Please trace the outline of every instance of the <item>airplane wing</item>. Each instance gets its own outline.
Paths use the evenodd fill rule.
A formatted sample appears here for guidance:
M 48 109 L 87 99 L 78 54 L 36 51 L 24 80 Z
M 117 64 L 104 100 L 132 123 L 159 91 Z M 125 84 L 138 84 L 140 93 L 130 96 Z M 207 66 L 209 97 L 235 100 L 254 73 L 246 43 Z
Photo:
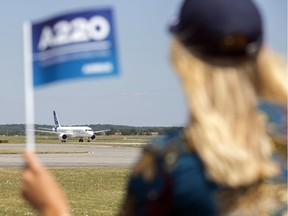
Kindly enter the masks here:
M 110 129 L 106 130 L 103 130 L 93 131 L 94 135 L 96 133 L 104 133 L 102 132 L 110 131 Z
M 57 132 L 59 131 L 55 132 L 57 131 L 45 130 L 33 130 L 36 132 L 46 133 L 59 134 L 64 134 L 68 136 L 69 137 L 73 137 L 74 134 L 72 134 L 74 133 L 69 131 L 65 132 Z
M 34 130 L 35 132 L 39 132 L 48 133 L 59 134 L 59 132 L 52 131 L 50 130 Z
M 37 129 L 49 131 L 53 130 L 54 129 L 42 127 L 37 127 Z

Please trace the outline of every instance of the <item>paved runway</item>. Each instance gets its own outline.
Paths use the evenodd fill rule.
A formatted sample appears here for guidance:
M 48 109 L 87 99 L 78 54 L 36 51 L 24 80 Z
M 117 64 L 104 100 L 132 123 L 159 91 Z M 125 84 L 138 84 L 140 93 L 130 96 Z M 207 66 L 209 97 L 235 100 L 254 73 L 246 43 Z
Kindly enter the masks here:
M 51 168 L 81 168 L 88 167 L 92 168 L 97 167 L 115 167 L 128 168 L 132 166 L 137 160 L 141 152 L 141 148 L 125 147 L 116 147 L 105 145 L 100 145 L 96 144 L 92 145 L 82 144 L 40 144 L 36 146 L 37 151 L 58 152 L 63 152 L 63 154 L 59 153 L 55 154 L 40 154 L 38 155 L 43 164 Z M 22 167 L 24 163 L 21 155 L 17 154 L 0 154 L 0 168 L 17 168 Z M 26 147 L 22 144 L 0 144 L 0 150 L 11 150 L 15 151 L 22 150 Z

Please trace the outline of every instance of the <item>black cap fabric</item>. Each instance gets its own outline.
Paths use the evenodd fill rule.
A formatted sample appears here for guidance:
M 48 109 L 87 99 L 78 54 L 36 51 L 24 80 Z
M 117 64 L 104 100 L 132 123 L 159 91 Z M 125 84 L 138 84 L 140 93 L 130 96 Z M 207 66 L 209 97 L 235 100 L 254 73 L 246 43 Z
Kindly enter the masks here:
M 187 48 L 205 55 L 218 56 L 248 56 L 257 54 L 262 43 L 262 25 L 260 13 L 251 0 L 185 0 L 181 8 L 179 16 L 170 27 L 170 32 L 176 36 Z

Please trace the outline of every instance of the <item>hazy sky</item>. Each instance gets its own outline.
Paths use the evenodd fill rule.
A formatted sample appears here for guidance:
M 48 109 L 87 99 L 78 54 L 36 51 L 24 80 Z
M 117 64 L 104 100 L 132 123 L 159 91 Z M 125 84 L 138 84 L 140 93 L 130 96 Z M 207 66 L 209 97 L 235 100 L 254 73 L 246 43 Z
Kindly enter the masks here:
M 117 124 L 135 126 L 179 126 L 185 124 L 187 115 L 184 96 L 177 78 L 169 62 L 169 45 L 170 37 L 167 31 L 168 20 L 177 13 L 181 0 L 96 0 L 62 0 L 36 1 L 28 0 L 22 1 L 16 0 L 0 1 L 0 12 L 1 16 L 0 23 L 1 32 L 0 49 L 0 124 L 16 124 L 25 123 L 24 96 L 22 23 L 26 20 L 36 21 L 63 12 L 75 11 L 77 9 L 85 9 L 103 7 L 113 7 L 120 67 L 120 77 L 86 79 L 60 82 L 40 88 L 35 90 L 35 122 L 41 124 L 53 124 L 52 111 L 56 110 L 62 124 Z M 287 0 L 254 0 L 260 9 L 263 16 L 266 36 L 265 40 L 266 44 L 287 57 Z

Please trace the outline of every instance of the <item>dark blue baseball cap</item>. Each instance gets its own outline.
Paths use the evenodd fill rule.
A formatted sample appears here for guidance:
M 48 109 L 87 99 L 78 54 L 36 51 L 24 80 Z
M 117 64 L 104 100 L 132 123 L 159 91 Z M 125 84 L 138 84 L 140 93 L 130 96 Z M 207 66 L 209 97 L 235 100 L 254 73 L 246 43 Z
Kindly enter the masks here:
M 263 38 L 262 20 L 259 12 L 252 0 L 185 0 L 181 7 L 179 15 L 170 26 L 170 32 L 183 43 L 185 47 L 197 53 L 213 56 L 255 56 L 258 52 L 262 44 Z

